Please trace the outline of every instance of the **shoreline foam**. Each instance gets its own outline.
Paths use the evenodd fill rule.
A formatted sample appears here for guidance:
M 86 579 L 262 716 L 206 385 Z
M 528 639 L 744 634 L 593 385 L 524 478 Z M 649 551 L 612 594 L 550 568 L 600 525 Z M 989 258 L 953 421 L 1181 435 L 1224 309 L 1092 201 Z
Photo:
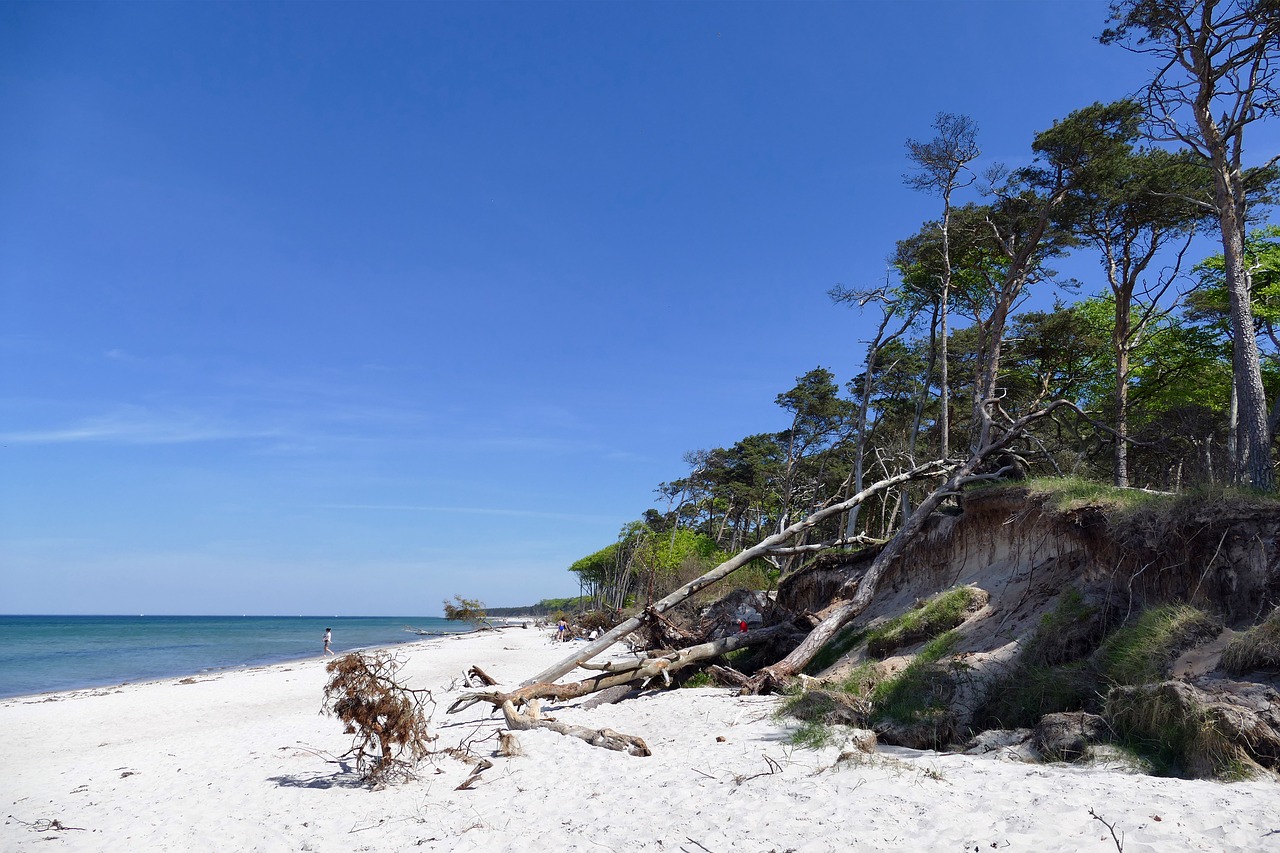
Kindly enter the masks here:
M 885 748 L 871 757 L 840 760 L 841 748 L 801 749 L 787 743 L 787 724 L 773 718 L 776 697 L 737 697 L 722 689 L 681 689 L 585 710 L 578 703 L 550 704 L 544 711 L 564 721 L 643 736 L 655 754 L 645 759 L 609 751 L 547 731 L 519 732 L 523 756 L 495 759 L 471 790 L 455 791 L 473 768 L 448 756 L 422 768 L 419 781 L 370 791 L 333 758 L 351 743 L 336 719 L 319 715 L 325 659 L 309 659 L 227 672 L 0 702 L 0 723 L 8 733 L 0 791 L 6 818 L 0 829 L 0 850 L 382 850 L 497 851 L 514 850 L 769 851 L 992 849 L 1052 851 L 1116 849 L 1107 829 L 1089 815 L 1090 807 L 1124 834 L 1124 850 L 1259 850 L 1280 846 L 1280 786 L 1270 779 L 1236 784 L 1160 779 L 1107 770 Z M 479 756 L 491 757 L 502 720 L 480 704 L 457 716 L 444 714 L 468 666 L 478 665 L 509 689 L 566 653 L 545 631 L 518 629 L 453 635 L 390 647 L 406 659 L 404 674 L 414 686 L 432 689 L 438 706 L 434 720 L 440 748 L 466 741 Z

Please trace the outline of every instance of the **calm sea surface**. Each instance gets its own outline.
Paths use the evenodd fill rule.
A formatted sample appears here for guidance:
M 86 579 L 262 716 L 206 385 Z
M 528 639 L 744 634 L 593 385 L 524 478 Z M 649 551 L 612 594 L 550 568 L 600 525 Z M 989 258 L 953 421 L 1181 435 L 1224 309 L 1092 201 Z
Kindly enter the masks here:
M 431 617 L 104 616 L 0 616 L 0 697 L 119 684 L 125 682 L 196 674 L 207 671 L 315 657 L 322 654 L 324 629 L 332 627 L 334 652 L 409 642 L 423 638 L 404 630 L 407 625 L 438 634 L 469 630 L 465 624 Z

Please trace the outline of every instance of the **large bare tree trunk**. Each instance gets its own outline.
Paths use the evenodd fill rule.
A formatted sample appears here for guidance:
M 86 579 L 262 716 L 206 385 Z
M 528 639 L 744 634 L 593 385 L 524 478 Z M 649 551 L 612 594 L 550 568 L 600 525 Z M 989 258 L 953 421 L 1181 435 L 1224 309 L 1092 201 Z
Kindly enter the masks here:
M 1241 438 L 1237 448 L 1235 464 L 1242 480 L 1254 488 L 1270 490 L 1274 485 L 1267 406 L 1261 376 L 1260 360 L 1252 312 L 1249 276 L 1245 268 L 1243 237 L 1243 223 L 1239 221 L 1237 206 L 1231 202 L 1230 190 L 1217 187 L 1216 195 L 1228 194 L 1227 199 L 1218 201 L 1219 219 L 1224 249 L 1224 266 L 1230 302 L 1229 314 L 1233 336 L 1233 370 Z M 1224 163 L 1215 178 L 1216 186 L 1230 180 L 1230 171 Z
M 564 735 L 578 738 L 592 745 L 612 750 L 626 752 L 631 755 L 645 757 L 652 754 L 648 746 L 642 738 L 617 732 L 610 729 L 593 729 L 542 718 L 535 713 L 521 713 L 510 700 L 500 704 L 508 730 L 548 729 Z

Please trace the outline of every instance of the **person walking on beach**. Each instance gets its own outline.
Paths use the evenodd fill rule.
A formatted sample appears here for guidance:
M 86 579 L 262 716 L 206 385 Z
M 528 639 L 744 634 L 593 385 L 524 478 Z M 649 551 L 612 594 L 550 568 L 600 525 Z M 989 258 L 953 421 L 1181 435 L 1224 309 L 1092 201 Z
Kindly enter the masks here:
M 325 630 L 324 639 L 324 653 L 328 655 L 334 655 L 334 652 L 330 649 L 331 639 L 331 628 L 327 627 Z
M 567 621 L 563 618 L 559 620 L 557 630 L 557 639 L 561 641 L 567 641 Z

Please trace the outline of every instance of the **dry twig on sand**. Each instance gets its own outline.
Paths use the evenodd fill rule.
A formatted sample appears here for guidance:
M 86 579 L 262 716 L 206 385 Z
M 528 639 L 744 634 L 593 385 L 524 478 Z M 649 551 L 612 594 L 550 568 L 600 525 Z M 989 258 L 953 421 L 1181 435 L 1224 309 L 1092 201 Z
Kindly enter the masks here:
M 1097 814 L 1092 807 L 1089 810 L 1089 814 L 1093 819 L 1098 821 L 1104 825 L 1109 831 L 1119 853 L 1123 853 L 1123 841 L 1124 835 L 1122 831 L 1118 838 L 1115 829 L 1115 824 L 1107 821 Z

